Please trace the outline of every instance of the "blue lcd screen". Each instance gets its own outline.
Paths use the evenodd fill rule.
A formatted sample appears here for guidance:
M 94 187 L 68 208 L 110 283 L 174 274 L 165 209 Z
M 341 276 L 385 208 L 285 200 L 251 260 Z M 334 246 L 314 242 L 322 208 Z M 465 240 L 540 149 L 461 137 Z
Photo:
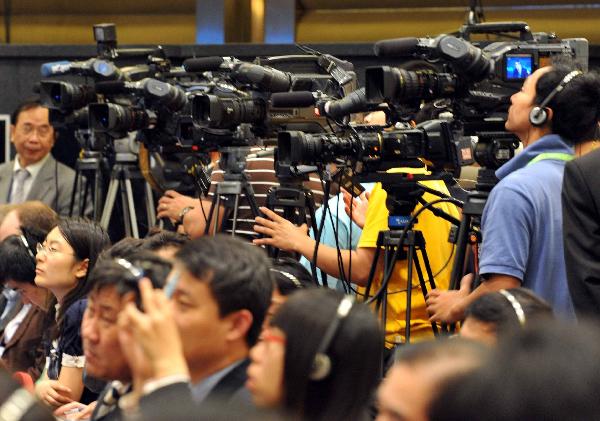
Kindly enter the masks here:
M 533 57 L 530 55 L 506 55 L 506 63 L 505 72 L 507 80 L 523 80 L 532 73 L 533 63 Z

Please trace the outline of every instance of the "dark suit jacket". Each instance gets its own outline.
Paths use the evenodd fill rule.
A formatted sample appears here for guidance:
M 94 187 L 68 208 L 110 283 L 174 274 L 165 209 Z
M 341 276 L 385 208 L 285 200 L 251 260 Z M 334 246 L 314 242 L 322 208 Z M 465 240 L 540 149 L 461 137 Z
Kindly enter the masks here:
M 10 340 L 6 344 L 2 359 L 9 371 L 24 371 L 31 375 L 34 381 L 38 379 L 43 369 L 45 361 L 45 352 L 42 341 L 44 332 L 46 313 L 37 307 L 32 306 Z
M 61 216 L 68 216 L 75 175 L 75 171 L 69 167 L 55 160 L 51 155 L 42 167 L 34 180 L 26 200 L 39 200 L 51 207 Z M 14 160 L 0 165 L 0 204 L 4 204 L 8 202 L 12 181 Z M 77 200 L 73 215 L 78 215 Z M 86 212 L 91 209 L 91 202 L 86 208 Z
M 244 387 L 247 377 L 246 371 L 250 362 L 248 358 L 230 372 L 218 382 L 203 402 L 194 403 L 189 383 L 176 383 L 159 389 L 143 397 L 140 401 L 140 411 L 144 420 L 164 420 L 169 419 L 186 420 L 209 419 L 207 418 L 198 418 L 198 408 L 204 408 L 208 409 L 230 404 L 235 407 L 242 408 L 248 405 L 249 392 Z
M 564 246 L 566 266 L 569 288 L 576 312 L 578 316 L 593 316 L 600 317 L 600 149 L 591 152 L 578 159 L 568 162 L 565 168 L 562 195 Z

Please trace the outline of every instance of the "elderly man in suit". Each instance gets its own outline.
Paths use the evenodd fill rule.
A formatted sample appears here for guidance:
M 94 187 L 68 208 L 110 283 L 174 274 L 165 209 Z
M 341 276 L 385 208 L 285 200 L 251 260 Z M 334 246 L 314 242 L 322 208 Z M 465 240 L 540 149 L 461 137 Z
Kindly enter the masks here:
M 38 99 L 32 98 L 20 104 L 11 117 L 11 140 L 16 150 L 17 154 L 14 160 L 0 165 L 0 204 L 9 203 L 17 204 L 29 200 L 39 200 L 53 208 L 60 216 L 68 216 L 75 174 L 72 169 L 56 161 L 50 153 L 56 138 L 56 134 L 49 121 L 49 110 L 43 107 Z M 79 211 L 75 208 L 74 215 Z

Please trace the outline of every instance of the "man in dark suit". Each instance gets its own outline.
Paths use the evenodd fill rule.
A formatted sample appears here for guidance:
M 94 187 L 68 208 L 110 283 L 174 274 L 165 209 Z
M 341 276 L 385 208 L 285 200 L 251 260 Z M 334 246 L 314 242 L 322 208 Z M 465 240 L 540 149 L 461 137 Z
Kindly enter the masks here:
M 143 419 L 157 419 L 156 414 L 181 413 L 181 408 L 205 407 L 219 401 L 239 407 L 250 403 L 250 395 L 245 387 L 249 349 L 257 342 L 265 315 L 271 301 L 272 285 L 269 268 L 270 264 L 263 250 L 234 237 L 218 235 L 214 237 L 201 237 L 186 244 L 175 256 L 174 275 L 165 289 L 172 292 L 171 306 L 161 292 L 153 291 L 147 282 L 141 281 L 140 286 L 144 311 L 131 306 L 120 315 L 119 324 L 124 335 L 129 336 L 130 349 L 139 346 L 138 359 L 129 363 L 134 371 L 142 356 L 147 360 L 145 365 L 153 367 L 152 380 L 145 384 L 140 409 Z
M 512 77 L 514 78 L 525 79 L 528 75 L 529 77 L 529 72 L 527 68 L 523 67 L 521 62 L 517 60 L 514 64 L 513 72 Z
M 566 164 L 564 176 L 562 195 L 564 247 L 568 283 L 575 310 L 578 316 L 600 316 L 600 174 L 600 149 L 597 149 Z
M 67 166 L 55 160 L 50 152 L 56 140 L 56 134 L 49 121 L 49 110 L 43 107 L 38 99 L 31 99 L 20 104 L 11 117 L 11 139 L 17 154 L 14 160 L 0 165 L 0 204 L 9 203 L 19 203 L 30 200 L 39 200 L 53 208 L 61 216 L 68 216 L 75 176 L 75 172 Z M 74 214 L 78 214 L 78 209 L 74 208 Z

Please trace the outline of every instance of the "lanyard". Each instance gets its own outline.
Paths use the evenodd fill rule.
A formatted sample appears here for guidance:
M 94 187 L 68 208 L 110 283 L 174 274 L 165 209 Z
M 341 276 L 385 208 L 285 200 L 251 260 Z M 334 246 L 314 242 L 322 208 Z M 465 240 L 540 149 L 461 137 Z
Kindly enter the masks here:
M 564 153 L 541 153 L 534 158 L 530 161 L 528 162 L 527 166 L 543 160 L 555 160 L 566 161 L 564 162 L 570 161 L 574 159 L 574 157 L 572 154 Z

